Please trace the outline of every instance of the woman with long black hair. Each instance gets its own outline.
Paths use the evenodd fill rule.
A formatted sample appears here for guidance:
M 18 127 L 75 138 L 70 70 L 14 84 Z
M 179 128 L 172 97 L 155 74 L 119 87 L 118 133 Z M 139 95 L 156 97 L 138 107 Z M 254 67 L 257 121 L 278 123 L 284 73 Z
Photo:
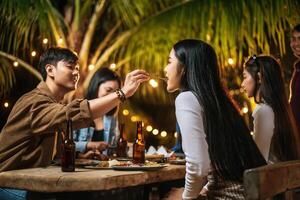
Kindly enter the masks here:
M 258 56 L 252 56 L 245 62 L 244 66 L 242 87 L 246 92 L 249 97 L 253 97 L 257 105 L 253 113 L 254 123 L 254 139 L 265 159 L 270 163 L 292 160 L 299 159 L 299 140 L 295 123 L 287 97 L 285 89 L 280 64 L 271 56 L 262 55 Z
M 170 52 L 168 65 L 166 67 L 167 89 L 170 93 L 178 89 L 182 91 L 177 97 L 175 102 L 176 110 L 176 115 L 182 134 L 182 144 L 184 152 L 186 156 L 186 173 L 185 186 L 182 195 L 182 199 L 193 199 L 197 198 L 208 177 L 210 183 L 209 186 L 208 197 L 212 199 L 244 199 L 242 182 L 244 170 L 261 166 L 266 164 L 265 160 L 254 142 L 246 125 L 232 101 L 228 96 L 220 80 L 219 73 L 219 68 L 215 51 L 211 46 L 202 41 L 189 39 L 180 41 L 175 44 Z
M 117 114 L 118 106 L 117 106 L 104 115 L 98 118 L 94 119 L 94 123 L 95 127 L 89 127 L 77 130 L 74 135 L 74 139 L 76 146 L 76 150 L 78 153 L 78 158 L 101 159 L 99 160 L 107 159 L 106 155 L 101 154 L 100 150 L 104 150 L 107 148 L 107 144 L 113 145 L 116 143 L 117 139 L 119 133 L 118 126 Z M 114 92 L 121 87 L 121 80 L 118 74 L 108 68 L 104 67 L 95 73 L 88 87 L 85 97 L 87 100 L 104 97 L 109 94 Z

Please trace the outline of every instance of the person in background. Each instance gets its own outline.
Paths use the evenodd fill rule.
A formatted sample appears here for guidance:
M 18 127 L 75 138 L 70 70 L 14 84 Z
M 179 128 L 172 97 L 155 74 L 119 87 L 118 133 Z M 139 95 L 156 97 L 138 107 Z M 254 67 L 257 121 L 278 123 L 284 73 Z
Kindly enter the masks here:
M 166 68 L 167 86 L 168 92 L 173 92 L 177 90 L 182 90 L 175 100 L 176 117 L 181 130 L 182 138 L 182 147 L 186 157 L 186 171 L 185 184 L 184 188 L 171 190 L 168 199 L 178 199 L 178 196 L 182 196 L 182 199 L 196 199 L 198 196 L 207 179 L 211 182 L 208 189 L 207 196 L 211 199 L 244 199 L 243 192 L 243 172 L 247 169 L 258 167 L 267 164 L 253 140 L 249 130 L 232 101 L 228 96 L 220 80 L 219 68 L 215 51 L 211 46 L 200 40 L 188 39 L 177 42 L 171 50 Z
M 80 153 L 78 153 L 78 158 L 96 158 L 93 156 L 98 155 L 97 159 L 105 159 L 104 155 L 99 153 L 94 154 L 96 149 L 100 149 L 96 146 L 105 146 L 108 144 L 113 144 L 114 141 L 117 141 L 118 133 L 117 110 L 117 106 L 111 110 L 103 116 L 100 117 L 94 120 L 95 127 L 89 127 L 77 130 L 74 135 L 74 139 L 76 146 L 76 151 Z M 121 80 L 119 76 L 113 71 L 107 68 L 102 68 L 96 72 L 90 82 L 85 98 L 89 100 L 103 97 L 109 94 L 114 92 L 121 87 Z
M 294 117 L 295 117 L 298 133 L 300 133 L 300 24 L 298 24 L 292 29 L 290 41 L 290 45 L 294 55 L 297 59 L 295 63 L 294 64 L 294 69 L 292 77 L 290 83 L 290 103 Z
M 50 164 L 54 157 L 59 154 L 61 141 L 59 133 L 62 130 L 66 130 L 66 120 L 70 118 L 73 122 L 73 129 L 88 127 L 93 123 L 93 120 L 100 117 L 117 106 L 121 100 L 121 102 L 132 96 L 137 90 L 141 83 L 149 80 L 149 74 L 142 70 L 135 70 L 127 74 L 123 88 L 103 97 L 91 100 L 81 99 L 76 99 L 67 104 L 60 103 L 63 99 L 65 94 L 75 89 L 79 76 L 79 71 L 78 58 L 70 49 L 53 47 L 46 50 L 41 56 L 39 62 L 39 68 L 44 80 L 33 90 L 25 94 L 16 102 L 0 135 L 0 172 L 11 170 L 39 167 L 44 167 Z M 4 188 L 0 188 L 0 199 L 27 199 L 27 191 Z
M 299 137 L 293 116 L 288 102 L 280 65 L 273 56 L 261 55 L 259 56 L 252 56 L 245 62 L 244 66 L 242 87 L 246 92 L 249 97 L 253 97 L 256 104 L 256 107 L 252 115 L 254 119 L 254 139 L 257 145 L 264 157 L 269 163 L 273 163 L 298 159 L 300 154 L 299 147 L 300 149 Z

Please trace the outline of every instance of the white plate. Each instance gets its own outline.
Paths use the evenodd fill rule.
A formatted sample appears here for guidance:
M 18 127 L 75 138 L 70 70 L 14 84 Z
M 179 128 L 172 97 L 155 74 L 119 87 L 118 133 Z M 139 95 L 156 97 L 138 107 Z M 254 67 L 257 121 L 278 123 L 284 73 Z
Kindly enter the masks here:
M 91 169 L 104 170 L 112 170 L 112 167 L 105 167 L 91 166 L 85 166 L 83 167 L 87 169 Z
M 163 164 L 162 165 L 148 166 L 113 166 L 111 167 L 115 170 L 133 171 L 147 171 L 158 170 L 163 168 L 169 165 Z

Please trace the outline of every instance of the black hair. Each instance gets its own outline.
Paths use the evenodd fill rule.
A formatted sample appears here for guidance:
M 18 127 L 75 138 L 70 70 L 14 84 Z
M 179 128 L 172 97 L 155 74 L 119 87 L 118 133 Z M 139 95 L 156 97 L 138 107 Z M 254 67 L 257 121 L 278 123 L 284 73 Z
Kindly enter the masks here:
M 98 89 L 102 83 L 104 83 L 107 81 L 117 81 L 120 89 L 121 85 L 121 80 L 118 74 L 115 72 L 109 69 L 109 68 L 104 67 L 96 71 L 91 80 L 88 87 L 86 95 L 85 94 L 86 99 L 90 100 L 93 99 L 98 98 Z M 117 106 L 107 113 L 107 115 L 112 115 L 116 112 L 117 108 Z
M 299 158 L 298 149 L 300 145 L 297 131 L 295 123 L 287 97 L 284 85 L 284 81 L 282 75 L 281 67 L 279 63 L 276 59 L 271 56 L 260 55 L 260 56 L 251 57 L 245 62 L 244 67 L 255 81 L 255 85 L 254 98 L 256 103 L 265 103 L 271 107 L 274 113 L 274 126 L 275 124 L 274 132 L 271 143 L 271 148 L 276 158 L 282 161 L 294 160 Z M 261 74 L 259 79 L 258 74 Z
M 76 54 L 69 49 L 65 48 L 56 47 L 52 47 L 48 49 L 40 56 L 38 67 L 41 74 L 42 74 L 43 80 L 46 80 L 47 75 L 46 68 L 45 68 L 47 64 L 50 64 L 56 66 L 59 61 L 63 61 L 67 62 L 71 64 L 75 64 L 78 62 L 78 58 Z
M 297 31 L 295 32 L 300 32 L 300 24 L 297 24 L 297 25 L 293 27 L 292 32 Z
M 204 127 L 209 154 L 212 166 L 218 176 L 226 180 L 242 181 L 244 170 L 261 166 L 267 164 L 255 143 L 246 124 L 241 117 L 239 112 L 232 101 L 228 96 L 225 89 L 221 83 L 218 63 L 216 54 L 213 48 L 205 42 L 198 40 L 189 39 L 177 42 L 173 47 L 175 51 L 175 55 L 179 61 L 179 67 L 183 68 L 184 72 L 182 76 L 181 83 L 182 90 L 187 90 L 193 92 L 197 99 L 203 110 L 202 114 Z

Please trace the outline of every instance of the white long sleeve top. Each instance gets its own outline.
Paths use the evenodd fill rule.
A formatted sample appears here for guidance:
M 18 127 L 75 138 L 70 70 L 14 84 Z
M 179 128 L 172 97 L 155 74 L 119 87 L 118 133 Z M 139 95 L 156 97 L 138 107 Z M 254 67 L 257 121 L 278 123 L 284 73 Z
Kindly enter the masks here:
M 274 114 L 273 110 L 269 105 L 261 103 L 262 104 L 257 104 L 257 105 L 252 114 L 252 115 L 254 119 L 253 123 L 254 125 L 254 139 L 260 151 L 264 157 L 266 161 L 270 162 L 269 158 L 271 141 L 274 133 Z
M 176 111 L 176 116 L 178 123 L 180 127 L 182 138 L 182 147 L 186 157 L 186 166 L 185 187 L 182 196 L 183 199 L 192 199 L 197 198 L 202 188 L 205 184 L 207 175 L 210 170 L 210 160 L 208 150 L 208 145 L 206 141 L 206 135 L 204 131 L 203 121 L 202 114 L 202 108 L 199 103 L 195 95 L 191 91 L 187 91 L 179 94 L 176 99 L 175 103 Z

